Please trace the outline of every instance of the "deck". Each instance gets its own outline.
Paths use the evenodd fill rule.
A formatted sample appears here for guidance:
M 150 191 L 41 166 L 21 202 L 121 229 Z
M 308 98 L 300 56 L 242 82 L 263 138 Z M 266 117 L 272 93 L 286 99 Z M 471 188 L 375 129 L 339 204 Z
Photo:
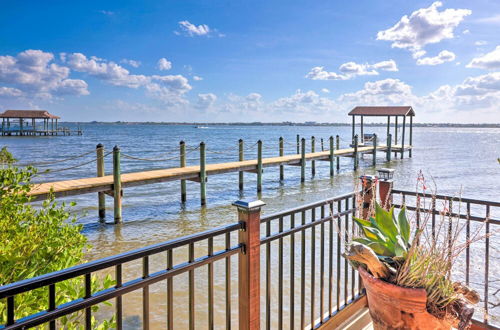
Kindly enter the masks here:
M 46 199 L 51 192 L 56 197 L 60 197 L 84 194 L 95 192 L 104 192 L 113 190 L 113 175 L 109 175 L 101 177 L 93 177 L 35 184 L 29 194 L 34 201 Z M 198 180 L 200 175 L 200 165 L 183 167 L 127 173 L 121 174 L 122 188 L 137 186 L 141 185 L 180 180 Z M 240 171 L 255 172 L 257 167 L 257 159 L 251 160 L 222 163 L 212 164 L 206 164 L 206 176 Z M 284 165 L 300 165 L 301 161 L 301 154 L 289 155 L 262 159 L 262 164 L 263 168 Z M 305 154 L 306 161 L 317 160 L 329 160 L 330 155 L 330 151 L 320 151 L 322 152 L 309 153 Z M 339 157 L 354 157 L 354 148 L 334 150 L 334 156 Z M 375 147 L 371 146 L 365 147 L 358 147 L 358 154 L 372 154 Z M 394 145 L 390 147 L 392 152 L 401 152 L 401 145 Z M 381 145 L 375 149 L 383 152 L 387 151 L 387 146 Z M 409 145 L 404 145 L 404 151 L 409 150 L 413 147 Z

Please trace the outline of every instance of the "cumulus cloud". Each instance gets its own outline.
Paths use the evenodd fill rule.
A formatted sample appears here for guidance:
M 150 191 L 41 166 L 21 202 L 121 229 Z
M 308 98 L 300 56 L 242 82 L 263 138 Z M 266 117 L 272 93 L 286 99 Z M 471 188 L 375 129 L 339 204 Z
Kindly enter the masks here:
M 392 60 L 383 61 L 373 64 L 361 64 L 354 62 L 348 62 L 340 65 L 339 69 L 340 73 L 326 71 L 322 66 L 313 67 L 305 77 L 314 80 L 344 80 L 351 79 L 357 76 L 372 75 L 379 75 L 379 70 L 386 71 L 398 71 L 398 69 L 395 61 L 391 59 Z
M 10 96 L 14 96 L 13 94 L 32 96 L 45 99 L 49 99 L 53 96 L 66 95 L 89 95 L 87 82 L 79 79 L 69 79 L 70 71 L 68 67 L 57 65 L 54 61 L 54 55 L 48 52 L 44 52 L 40 50 L 26 50 L 14 56 L 0 56 L 0 82 L 9 86 L 3 86 L 3 95 L 9 94 Z
M 377 40 L 391 41 L 392 48 L 400 48 L 407 49 L 413 52 L 420 50 L 428 44 L 438 43 L 445 39 L 450 39 L 454 37 L 453 33 L 456 27 L 462 22 L 464 18 L 472 13 L 469 9 L 447 9 L 440 11 L 439 10 L 443 2 L 437 1 L 427 8 L 422 8 L 415 11 L 409 16 L 405 15 L 395 25 L 388 29 L 377 32 Z
M 170 70 L 172 67 L 172 63 L 165 58 L 160 58 L 157 63 L 157 68 L 162 71 L 165 70 Z
M 497 46 L 494 50 L 488 53 L 476 58 L 472 59 L 470 63 L 465 67 L 469 68 L 492 69 L 499 69 L 500 67 L 500 46 Z
M 480 41 L 476 41 L 474 44 L 474 45 L 479 46 L 483 46 L 488 44 L 488 42 L 483 40 L 478 40 Z
M 322 88 L 321 91 L 323 93 L 330 93 L 330 90 L 326 88 Z
M 216 29 L 211 29 L 208 25 L 204 24 L 197 25 L 193 24 L 186 20 L 179 22 L 179 26 L 182 31 L 174 31 L 175 34 L 180 35 L 184 35 L 192 37 L 197 36 L 213 36 L 224 37 L 225 35 L 221 33 Z
M 204 94 L 198 94 L 198 99 L 196 104 L 195 105 L 196 108 L 204 110 L 211 108 L 217 100 L 217 96 L 215 94 L 211 93 L 208 93 Z
M 135 68 L 138 68 L 141 64 L 141 62 L 139 61 L 128 59 L 123 59 L 119 62 L 122 63 L 127 64 Z
M 368 105 L 385 104 L 407 104 L 413 97 L 411 86 L 398 79 L 391 79 L 387 79 L 371 82 L 366 82 L 363 89 L 352 93 L 345 93 L 339 97 L 339 101 L 342 102 L 352 104 L 364 104 Z
M 19 97 L 23 95 L 23 92 L 20 90 L 16 88 L 4 87 L 0 87 L 0 96 L 7 97 Z
M 204 80 L 203 79 L 203 78 L 199 76 L 195 76 L 197 75 L 193 76 L 193 80 L 198 81 Z
M 294 94 L 288 97 L 280 98 L 270 104 L 269 105 L 270 110 L 281 113 L 295 113 L 300 114 L 311 113 L 320 114 L 333 109 L 336 105 L 334 101 L 328 98 L 318 96 L 318 94 L 311 90 L 304 92 L 298 89 Z
M 433 66 L 453 61 L 456 57 L 454 53 L 446 50 L 442 50 L 438 55 L 433 57 L 429 57 L 419 58 L 416 63 L 418 65 L 428 65 Z

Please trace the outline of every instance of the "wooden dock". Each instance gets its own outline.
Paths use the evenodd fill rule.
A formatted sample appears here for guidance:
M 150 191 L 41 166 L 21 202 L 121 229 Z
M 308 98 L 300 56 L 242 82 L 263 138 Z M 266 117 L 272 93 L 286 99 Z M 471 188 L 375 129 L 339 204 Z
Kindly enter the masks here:
M 100 177 L 93 177 L 35 184 L 29 194 L 33 201 L 46 199 L 51 193 L 56 197 L 60 197 L 99 192 L 104 192 L 113 196 L 114 184 L 114 175 L 107 175 Z M 200 182 L 201 173 L 199 165 L 128 173 L 121 174 L 121 189 L 125 188 L 156 183 L 183 180 L 190 180 Z M 235 172 L 249 172 L 256 173 L 260 162 L 257 159 L 205 165 L 206 176 Z M 289 165 L 302 166 L 302 154 L 293 154 L 282 156 L 262 159 L 262 168 Z M 306 161 L 330 161 L 330 150 L 311 153 L 306 153 L 304 157 Z M 355 148 L 346 148 L 332 151 L 335 157 L 355 157 Z M 374 148 L 373 146 L 357 147 L 357 154 L 373 154 Z M 410 151 L 412 147 L 411 145 L 405 145 L 403 149 L 400 145 L 394 145 L 390 147 L 392 152 Z M 384 145 L 376 146 L 376 151 L 387 152 L 388 147 Z

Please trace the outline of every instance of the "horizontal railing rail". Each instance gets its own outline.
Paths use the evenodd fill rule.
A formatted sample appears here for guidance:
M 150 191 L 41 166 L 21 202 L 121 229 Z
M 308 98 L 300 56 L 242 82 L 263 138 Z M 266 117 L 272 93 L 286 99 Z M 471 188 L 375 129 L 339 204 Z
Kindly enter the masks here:
M 465 281 L 466 285 L 473 284 L 475 289 L 482 288 L 481 296 L 483 305 L 480 311 L 483 315 L 482 320 L 475 318 L 474 323 L 482 327 L 493 329 L 499 329 L 500 321 L 500 310 L 495 311 L 495 325 L 492 326 L 490 309 L 498 304 L 490 306 L 491 291 L 500 289 L 499 285 L 493 289 L 492 284 L 498 282 L 498 278 L 494 281 L 490 281 L 490 253 L 492 236 L 500 227 L 493 231 L 490 225 L 500 225 L 500 219 L 492 218 L 493 208 L 500 212 L 500 202 L 482 200 L 437 194 L 426 194 L 419 192 L 394 189 L 392 193 L 393 200 L 392 205 L 396 208 L 402 208 L 404 205 L 406 209 L 415 213 L 417 222 L 421 221 L 423 215 L 427 214 L 431 217 L 429 224 L 432 229 L 433 236 L 436 225 L 436 216 L 440 215 L 457 219 L 465 220 L 465 231 L 463 239 L 466 243 L 465 252 L 465 267 L 463 278 L 456 278 L 456 280 Z M 483 226 L 485 233 L 480 235 L 480 240 L 474 243 L 473 230 L 483 230 L 483 228 L 476 226 Z M 472 249 L 479 260 L 475 268 L 471 264 Z M 471 226 L 474 221 L 476 227 Z M 437 205 L 439 201 L 442 205 Z

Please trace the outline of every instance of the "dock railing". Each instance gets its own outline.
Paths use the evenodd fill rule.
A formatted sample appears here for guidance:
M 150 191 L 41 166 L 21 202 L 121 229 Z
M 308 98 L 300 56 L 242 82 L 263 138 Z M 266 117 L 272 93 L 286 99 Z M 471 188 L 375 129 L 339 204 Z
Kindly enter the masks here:
M 173 329 L 185 301 L 178 299 L 174 284 L 182 287 L 187 296 L 185 328 L 194 329 L 198 317 L 206 320 L 209 330 L 216 327 L 231 328 L 237 324 L 239 329 L 336 328 L 344 321 L 367 304 L 358 274 L 341 255 L 348 237 L 356 231 L 351 217 L 364 206 L 365 200 L 360 200 L 358 191 L 346 194 L 270 215 L 261 216 L 262 201 L 239 201 L 234 203 L 238 211 L 238 221 L 232 224 L 87 263 L 0 287 L 0 301 L 5 303 L 6 323 L 0 326 L 6 329 L 22 329 L 44 324 L 53 330 L 58 326 L 60 318 L 71 313 L 81 313 L 85 330 L 92 328 L 92 306 L 112 300 L 117 329 L 123 329 L 124 303 L 141 306 L 142 313 L 139 317 L 143 329 L 155 328 L 150 321 L 152 313 L 167 316 L 162 328 Z M 471 264 L 472 247 L 466 250 L 466 283 L 472 283 L 479 277 L 485 281 L 478 284 L 483 288 L 484 318 L 473 322 L 480 327 L 496 329 L 489 318 L 489 299 L 495 284 L 490 279 L 490 225 L 499 225 L 500 220 L 490 219 L 490 209 L 500 207 L 500 203 L 460 198 L 461 202 L 466 204 L 466 214 L 454 207 L 452 212 L 467 222 L 467 233 L 471 233 L 472 222 L 484 223 L 486 239 L 477 243 L 484 246 L 485 259 L 481 261 L 483 268 Z M 452 196 L 436 195 L 430 209 L 418 207 L 418 193 L 394 189 L 390 197 L 394 206 L 399 208 L 404 204 L 418 215 L 427 212 L 438 215 L 438 199 L 458 203 Z M 82 278 L 85 296 L 58 305 L 57 283 L 73 278 Z M 47 297 L 38 314 L 28 315 L 16 303 L 16 297 L 34 290 L 45 290 Z M 92 287 L 92 276 L 103 271 L 112 272 L 116 281 L 114 287 L 98 291 Z M 166 302 L 160 306 L 150 302 L 150 286 L 162 282 L 160 288 L 166 295 Z M 130 266 L 134 262 L 139 263 L 142 276 L 135 276 Z M 161 269 L 152 272 L 152 259 L 160 260 Z M 214 274 L 214 265 L 224 263 L 224 271 Z M 125 295 L 134 292 L 138 294 L 137 300 L 123 299 Z M 201 268 L 208 275 L 200 277 Z M 200 291 L 200 282 L 204 283 L 204 289 Z M 221 289 L 225 298 L 219 299 Z M 477 213 L 482 206 L 484 213 Z M 237 296 L 233 291 L 237 285 Z

